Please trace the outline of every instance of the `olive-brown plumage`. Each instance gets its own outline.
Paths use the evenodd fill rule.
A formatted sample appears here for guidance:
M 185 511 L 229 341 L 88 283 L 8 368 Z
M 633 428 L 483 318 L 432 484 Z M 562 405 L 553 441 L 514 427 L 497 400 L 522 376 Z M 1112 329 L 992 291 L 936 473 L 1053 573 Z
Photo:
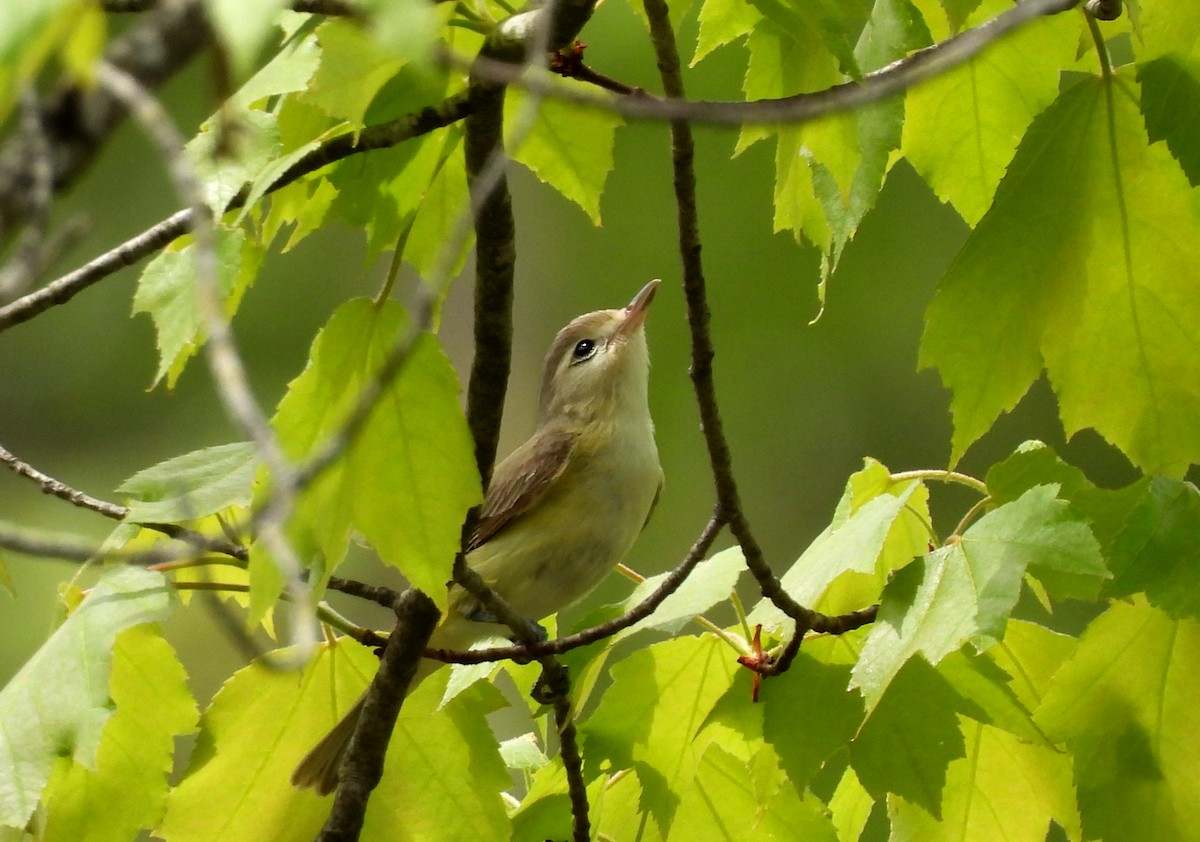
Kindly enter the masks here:
M 592 312 L 576 318 L 557 334 L 544 363 L 536 433 L 497 466 L 486 496 L 479 524 L 468 543 L 467 563 L 519 614 L 537 620 L 552 614 L 587 594 L 624 558 L 649 517 L 663 481 L 648 404 L 649 359 L 643 324 L 659 281 L 651 281 L 626 308 Z M 327 793 L 335 789 L 341 756 L 355 727 L 362 704 L 361 699 L 297 766 L 291 781 Z M 478 621 L 479 613 L 471 595 L 452 585 L 449 609 L 431 638 L 431 647 L 458 649 L 505 631 L 500 625 Z M 421 663 L 413 686 L 441 664 L 426 660 Z

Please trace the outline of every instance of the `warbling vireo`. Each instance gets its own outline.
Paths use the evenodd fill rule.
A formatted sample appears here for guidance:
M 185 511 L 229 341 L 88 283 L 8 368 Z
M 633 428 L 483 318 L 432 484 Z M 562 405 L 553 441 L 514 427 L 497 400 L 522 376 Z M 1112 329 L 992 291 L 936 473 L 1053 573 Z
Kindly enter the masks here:
M 648 403 L 649 359 L 643 324 L 659 280 L 647 284 L 626 308 L 593 312 L 577 317 L 558 333 L 544 361 L 536 433 L 498 465 L 488 489 L 479 524 L 467 546 L 466 562 L 521 615 L 533 619 L 544 618 L 586 595 L 623 559 L 647 521 L 663 482 Z M 361 698 L 295 769 L 291 782 L 329 794 L 337 785 L 340 760 L 361 712 Z M 429 642 L 432 648 L 465 649 L 475 642 L 507 632 L 507 628 L 488 621 L 468 592 L 452 585 L 449 608 Z M 422 660 L 412 686 L 441 665 L 438 661 Z

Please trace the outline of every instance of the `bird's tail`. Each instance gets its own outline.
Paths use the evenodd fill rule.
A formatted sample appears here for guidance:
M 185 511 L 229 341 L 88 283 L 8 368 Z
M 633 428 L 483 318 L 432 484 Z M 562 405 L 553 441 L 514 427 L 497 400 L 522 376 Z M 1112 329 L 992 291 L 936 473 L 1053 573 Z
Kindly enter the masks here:
M 341 760 L 357 725 L 363 709 L 364 697 L 360 697 L 335 726 L 303 758 L 292 773 L 291 782 L 301 788 L 311 787 L 323 796 L 334 791 L 338 784 Z M 453 613 L 437 628 L 428 645 L 435 648 L 467 649 L 476 638 L 489 636 L 490 626 L 465 620 L 460 615 Z M 409 694 L 427 677 L 444 664 L 436 660 L 422 659 L 408 689 Z
M 336 790 L 339 778 L 338 774 L 342 757 L 360 718 L 365 697 L 360 697 L 341 719 L 307 754 L 296 767 L 291 776 L 291 783 L 300 788 L 311 787 L 323 796 Z

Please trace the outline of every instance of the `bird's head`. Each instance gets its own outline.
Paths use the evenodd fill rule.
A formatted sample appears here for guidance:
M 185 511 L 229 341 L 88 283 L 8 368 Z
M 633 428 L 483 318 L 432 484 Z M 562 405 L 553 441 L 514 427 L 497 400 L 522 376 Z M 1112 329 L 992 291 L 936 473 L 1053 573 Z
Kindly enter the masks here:
M 592 312 L 579 316 L 558 332 L 545 360 L 539 407 L 539 425 L 558 418 L 586 421 L 612 416 L 625 407 L 635 408 L 646 404 L 649 359 L 644 330 L 644 321 L 660 281 L 655 279 L 644 286 L 627 307 Z

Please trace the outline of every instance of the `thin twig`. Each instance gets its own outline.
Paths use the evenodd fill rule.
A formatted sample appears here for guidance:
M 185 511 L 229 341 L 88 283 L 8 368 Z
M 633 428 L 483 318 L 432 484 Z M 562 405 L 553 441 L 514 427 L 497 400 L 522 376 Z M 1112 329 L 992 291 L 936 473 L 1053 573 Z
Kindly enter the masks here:
M 180 211 L 46 286 L 0 309 L 0 331 L 30 319 L 53 306 L 65 303 L 89 286 L 159 250 L 180 236 L 192 230 L 195 223 L 192 207 Z M 460 120 L 474 108 L 469 96 L 464 93 L 388 122 L 368 127 L 356 136 L 352 131 L 330 139 L 291 167 L 268 187 L 265 196 L 323 167 L 354 154 L 393 146 Z M 248 191 L 242 191 L 230 202 L 229 209 L 241 208 L 248 197 Z
M 0 446 L 0 461 L 16 473 L 37 483 L 43 492 L 59 498 L 79 507 L 90 510 L 117 521 L 124 521 L 130 511 L 128 507 L 95 498 L 70 486 L 63 482 L 44 473 Z M 190 545 L 200 551 L 222 553 L 244 562 L 248 560 L 248 551 L 246 547 L 197 532 L 177 524 L 151 523 L 138 523 L 141 527 L 153 530 Z
M 364 698 L 362 713 L 339 770 L 339 783 L 332 809 L 318 838 L 322 842 L 345 842 L 358 839 L 370 794 L 382 776 L 385 755 L 400 707 L 415 674 L 423 652 L 440 616 L 437 606 L 424 594 L 411 588 L 403 593 L 393 606 L 397 617 L 397 632 L 393 634 L 384 650 L 379 668 Z
M 371 585 L 354 580 L 340 577 L 330 577 L 327 587 L 331 589 L 373 602 L 390 609 L 395 605 L 400 593 L 384 586 Z
M 42 126 L 38 97 L 32 84 L 28 84 L 21 93 L 20 135 L 28 152 L 29 193 L 29 207 L 25 229 L 8 264 L 0 270 L 0 303 L 10 301 L 32 283 L 44 262 L 43 253 L 49 221 L 49 213 L 53 195 L 53 168 L 51 160 L 51 150 Z
M 97 79 L 120 101 L 143 127 L 165 158 L 169 173 L 183 202 L 191 208 L 194 231 L 198 298 L 208 337 L 204 348 L 219 395 L 229 416 L 249 434 L 272 480 L 264 513 L 258 520 L 258 538 L 280 570 L 293 607 L 291 629 L 298 659 L 306 659 L 317 641 L 318 630 L 309 603 L 309 591 L 302 575 L 302 567 L 281 527 L 292 508 L 293 469 L 282 452 L 265 415 L 252 392 L 226 316 L 217 271 L 215 228 L 211 214 L 204 204 L 201 183 L 184 147 L 184 139 L 165 110 L 133 77 L 112 65 L 101 63 L 97 69 Z
M 709 327 L 711 316 L 707 302 L 706 283 L 702 261 L 696 198 L 693 138 L 687 120 L 671 120 L 672 156 L 677 213 L 679 249 L 683 266 L 683 282 L 692 342 L 692 361 L 690 372 L 701 417 L 701 423 L 716 487 L 718 515 L 727 522 L 742 551 L 748 568 L 759 584 L 762 593 L 796 621 L 794 639 L 777 662 L 779 670 L 787 669 L 804 635 L 811 627 L 815 613 L 796 602 L 785 590 L 765 559 L 744 513 L 732 467 L 732 457 L 721 419 L 716 395 L 712 364 L 715 353 Z M 677 47 L 665 0 L 643 0 L 666 96 L 680 100 L 685 96 Z
M 192 210 L 185 208 L 80 267 L 57 279 L 42 288 L 0 308 L 0 331 L 29 320 L 56 305 L 63 304 L 88 287 L 123 268 L 134 264 L 149 254 L 162 248 L 192 228 Z
M 584 90 L 553 84 L 551 80 L 537 75 L 525 75 L 510 65 L 500 62 L 477 61 L 472 65 L 481 76 L 601 110 L 613 110 L 633 119 L 686 120 L 717 125 L 797 124 L 856 109 L 898 93 L 965 63 L 998 40 L 1037 18 L 1061 13 L 1078 6 L 1081 0 L 1025 0 L 992 19 L 931 46 L 924 48 L 864 76 L 861 80 L 843 83 L 824 90 L 779 98 L 748 101 L 720 101 L 688 100 L 682 96 L 655 97 L 641 93 L 627 96 L 601 97 Z M 462 63 L 451 59 L 455 67 Z
M 103 60 L 134 76 L 144 88 L 155 88 L 181 70 L 211 39 L 201 0 L 162 0 L 151 13 L 107 44 Z M 53 94 L 45 98 L 40 110 L 40 121 L 52 151 L 54 191 L 62 192 L 84 172 L 127 113 L 107 89 L 87 81 L 69 81 L 57 86 Z M 4 242 L 19 225 L 26 221 L 31 210 L 28 175 L 29 152 L 25 140 L 18 135 L 0 147 L 0 242 Z
M 535 658 L 553 654 L 560 654 L 611 636 L 651 615 L 667 597 L 678 589 L 700 560 L 704 558 L 723 525 L 714 512 L 680 564 L 644 600 L 621 616 L 576 633 L 551 640 L 505 647 L 497 647 L 459 652 L 441 649 L 430 649 L 425 657 L 452 663 L 478 663 L 490 661 Z

